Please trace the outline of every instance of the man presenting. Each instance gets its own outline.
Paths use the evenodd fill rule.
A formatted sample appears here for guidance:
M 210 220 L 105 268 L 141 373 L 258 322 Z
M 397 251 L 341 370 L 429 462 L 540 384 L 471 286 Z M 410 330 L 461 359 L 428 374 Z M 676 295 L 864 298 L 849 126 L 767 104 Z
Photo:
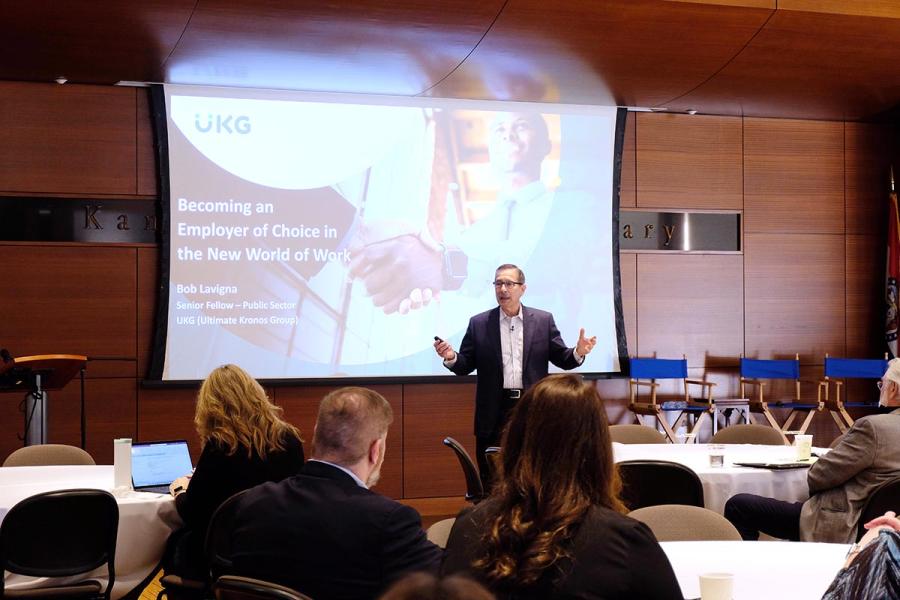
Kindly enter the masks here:
M 387 431 L 393 417 L 390 405 L 380 394 L 365 388 L 349 387 L 336 390 L 325 396 L 320 404 L 314 435 L 312 457 L 298 474 L 275 484 L 259 486 L 248 491 L 240 500 L 232 526 L 233 573 L 286 585 L 315 598 L 338 600 L 375 598 L 394 580 L 406 573 L 416 571 L 438 572 L 442 551 L 426 539 L 418 513 L 414 509 L 370 491 L 377 481 L 384 458 Z
M 509 411 L 524 391 L 548 374 L 548 362 L 567 370 L 580 366 L 596 344 L 596 337 L 586 338 L 581 328 L 576 348 L 568 348 L 563 341 L 552 316 L 549 312 L 522 306 L 521 299 L 526 290 L 524 273 L 516 265 L 504 264 L 496 269 L 494 281 L 495 294 L 499 306 L 471 318 L 458 353 L 447 341 L 437 340 L 434 345 L 436 351 L 444 360 L 444 365 L 457 375 L 466 375 L 477 369 L 475 422 L 476 454 L 483 483 L 489 488 L 488 470 L 484 451 L 487 447 L 498 444 Z

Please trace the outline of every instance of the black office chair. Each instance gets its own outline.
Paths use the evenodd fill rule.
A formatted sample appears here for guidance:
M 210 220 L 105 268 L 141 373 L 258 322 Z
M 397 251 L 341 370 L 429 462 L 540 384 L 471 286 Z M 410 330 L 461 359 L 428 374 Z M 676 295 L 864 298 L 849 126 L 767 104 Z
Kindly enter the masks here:
M 859 541 L 867 531 L 864 526 L 869 521 L 884 514 L 887 510 L 897 511 L 900 506 L 900 477 L 897 477 L 884 483 L 874 490 L 867 500 L 860 515 L 856 540 Z
M 0 524 L 0 598 L 14 596 L 4 590 L 4 571 L 35 577 L 70 577 L 91 572 L 103 565 L 107 564 L 108 580 L 105 590 L 99 580 L 85 579 L 74 583 L 29 589 L 15 590 L 15 597 L 42 597 L 102 598 L 108 600 L 115 581 L 115 555 L 119 516 L 119 511 L 115 498 L 106 491 L 92 489 L 74 489 L 41 493 L 22 500 L 11 508 Z
M 214 584 L 212 590 L 216 600 L 313 600 L 309 597 L 288 587 L 261 580 L 244 577 L 230 576 L 222 576 Z
M 619 473 L 623 484 L 621 498 L 628 509 L 632 511 L 643 507 L 667 504 L 677 504 L 704 507 L 704 498 L 702 484 L 696 473 L 686 466 L 673 462 L 649 460 L 633 460 L 617 463 Z
M 444 438 L 443 444 L 447 446 L 453 450 L 459 462 L 465 477 L 467 489 L 465 496 L 466 500 L 475 504 L 484 499 L 485 495 L 480 476 L 477 467 L 462 445 L 458 441 L 449 436 Z
M 161 589 L 156 599 L 168 598 L 172 600 L 198 600 L 208 597 L 213 582 L 219 576 L 231 568 L 231 522 L 234 517 L 238 499 L 248 490 L 243 490 L 224 500 L 213 513 L 207 529 L 204 547 L 208 566 L 208 577 L 202 580 L 184 577 L 174 574 L 165 574 L 160 580 Z

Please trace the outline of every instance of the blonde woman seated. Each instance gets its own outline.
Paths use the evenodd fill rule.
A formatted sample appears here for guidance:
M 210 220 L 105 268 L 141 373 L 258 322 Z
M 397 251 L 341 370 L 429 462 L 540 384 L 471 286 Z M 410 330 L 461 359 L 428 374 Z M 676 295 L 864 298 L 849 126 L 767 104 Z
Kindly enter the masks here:
M 194 421 L 203 449 L 192 476 L 179 478 L 169 487 L 185 527 L 170 540 L 165 567 L 166 572 L 201 579 L 205 578 L 206 567 L 203 549 L 208 523 L 218 505 L 235 493 L 269 481 L 279 481 L 298 472 L 305 460 L 299 430 L 282 419 L 282 409 L 270 402 L 260 384 L 237 365 L 227 364 L 212 371 L 201 386 L 197 399 Z
M 503 437 L 498 481 L 490 498 L 459 515 L 449 537 L 443 570 L 445 574 L 465 572 L 482 581 L 501 599 L 665 599 L 682 600 L 681 591 L 668 559 L 647 526 L 624 515 L 625 509 L 617 496 L 621 486 L 614 464 L 605 410 L 595 388 L 574 375 L 564 374 L 547 376 L 527 392 L 515 407 Z

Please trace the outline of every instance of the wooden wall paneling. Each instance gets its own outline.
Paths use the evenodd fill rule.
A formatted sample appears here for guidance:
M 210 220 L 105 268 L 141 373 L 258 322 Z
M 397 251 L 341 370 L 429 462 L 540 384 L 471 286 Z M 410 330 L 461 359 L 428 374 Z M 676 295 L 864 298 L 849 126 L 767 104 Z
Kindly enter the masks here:
M 119 437 L 136 437 L 136 391 L 134 379 L 129 378 L 109 378 L 105 379 L 85 379 L 86 447 L 98 464 L 112 464 L 112 439 Z M 80 381 L 76 378 L 63 389 L 48 392 L 48 427 L 47 442 L 80 446 L 80 400 Z M 16 393 L 0 394 L 0 420 L 4 424 L 0 431 L 0 461 L 13 451 L 23 446 L 24 428 L 24 414 L 19 408 L 23 395 Z
M 386 457 L 382 468 L 381 477 L 375 491 L 392 498 L 403 498 L 404 442 L 403 430 L 404 424 L 404 391 L 401 385 L 385 385 L 377 384 L 365 386 L 384 396 L 390 402 L 394 415 L 394 420 L 388 432 Z M 307 458 L 311 457 L 313 432 L 319 403 L 326 394 L 340 386 L 330 386 L 280 387 L 274 388 L 274 401 L 284 408 L 285 417 L 301 430 L 302 437 L 305 441 L 304 448 Z
M 798 351 L 803 364 L 821 364 L 826 352 L 833 356 L 842 356 L 846 349 L 845 328 L 845 241 L 843 235 L 802 235 L 747 233 L 745 238 L 745 350 L 749 358 L 790 358 Z
M 113 464 L 113 439 L 122 437 L 135 438 L 137 433 L 136 380 L 132 378 L 115 378 L 113 379 L 99 379 L 86 382 L 86 411 L 87 415 L 86 448 L 99 464 Z
M 193 421 L 195 410 L 195 404 L 198 387 L 187 388 L 180 387 L 150 388 L 139 387 L 138 394 L 137 413 L 138 417 L 137 440 L 142 441 L 184 439 L 188 441 L 194 463 L 198 460 L 201 451 L 200 444 Z
M 4 245 L 4 279 L 14 284 L 0 287 L 0 312 L 15 316 L 4 321 L 4 343 L 14 356 L 61 353 L 85 355 L 89 357 L 125 357 L 126 361 L 96 361 L 89 364 L 88 377 L 135 376 L 136 320 L 136 249 L 116 246 L 99 247 L 59 245 Z
M 135 439 L 137 435 L 137 389 L 135 378 L 105 378 L 85 380 L 86 448 L 98 464 L 113 464 L 113 439 L 123 437 Z M 80 445 L 80 386 L 78 380 L 74 380 L 62 390 L 49 393 L 48 420 L 49 442 Z
M 69 85 L 12 83 L 4 82 L 0 84 L 0 129 L 3 133 L 3 142 L 0 146 L 0 192 L 132 195 L 136 193 L 136 105 L 134 88 Z
M 744 233 L 844 233 L 844 147 L 843 122 L 831 122 L 744 118 Z
M 853 379 L 851 380 L 846 380 L 841 393 L 841 397 L 844 402 L 857 403 L 863 402 L 876 403 L 879 398 L 880 392 L 877 386 L 877 382 L 873 380 Z M 863 408 L 859 414 L 864 414 L 874 412 L 867 408 Z M 853 417 L 856 409 L 847 409 Z M 877 358 L 883 357 L 883 352 L 876 357 Z M 832 385 L 832 395 L 835 389 Z
M 462 472 L 454 453 L 441 443 L 444 437 L 451 436 L 464 445 L 471 457 L 475 460 L 475 440 L 473 432 L 475 391 L 474 384 L 463 383 L 428 384 L 408 384 L 404 385 L 404 420 L 403 424 L 404 442 L 404 497 L 409 498 L 453 496 L 465 495 L 466 485 Z
M 639 326 L 639 348 L 642 356 L 656 356 L 662 358 L 679 358 L 684 354 L 688 359 L 689 365 L 699 367 L 712 366 L 714 361 L 722 361 L 724 365 L 735 365 L 743 349 L 744 329 L 742 255 L 639 254 L 637 262 L 637 315 Z
M 628 377 L 621 377 L 609 379 L 599 379 L 595 383 L 598 392 L 606 410 L 607 417 L 609 424 L 624 423 L 633 423 L 633 415 L 628 409 L 629 392 Z
M 636 207 L 636 166 L 637 162 L 636 149 L 636 126 L 638 113 L 628 112 L 626 120 L 620 178 L 620 187 L 619 202 L 621 208 Z
M 845 123 L 846 216 L 846 233 L 851 234 L 863 234 L 879 238 L 885 238 L 890 186 L 890 167 L 896 157 L 895 146 L 896 129 L 884 124 Z
M 24 435 L 24 416 L 19 407 L 24 395 L 18 392 L 8 392 L 0 394 L 0 464 L 12 452 L 24 444 L 19 437 Z
M 741 210 L 743 206 L 742 156 L 742 119 L 735 117 L 728 117 L 654 113 L 639 113 L 637 120 L 637 206 L 644 207 L 678 209 L 692 208 Z
M 849 356 L 862 358 L 866 357 L 877 358 L 887 349 L 884 337 L 886 312 L 885 293 L 885 242 L 872 235 L 846 235 L 846 330 L 847 352 Z
M 147 377 L 151 359 L 154 341 L 156 313 L 159 284 L 159 249 L 150 247 L 142 247 L 137 249 L 137 318 L 137 371 L 139 379 Z
M 148 89 L 136 89 L 136 153 L 137 157 L 136 168 L 136 194 L 141 195 L 150 195 L 154 196 L 158 195 L 157 176 L 158 172 L 154 133 L 150 103 L 150 94 Z
M 633 253 L 620 253 L 619 258 L 622 307 L 625 326 L 627 347 L 629 355 L 636 355 L 639 349 L 638 344 L 637 297 L 637 255 Z
M 272 388 L 271 397 L 275 403 L 283 408 L 285 419 L 299 429 L 304 443 L 304 451 L 308 459 L 312 452 L 312 443 L 319 403 L 326 394 L 337 388 L 332 386 L 279 387 Z M 397 452 L 398 448 L 389 448 L 389 454 Z M 395 414 L 395 423 L 397 418 Z
M 710 367 L 689 367 L 689 376 L 693 379 L 712 382 L 716 384 L 712 391 L 715 399 L 740 398 L 740 375 L 738 366 L 725 366 L 733 357 L 718 357 Z M 699 390 L 699 386 L 691 386 L 692 390 Z

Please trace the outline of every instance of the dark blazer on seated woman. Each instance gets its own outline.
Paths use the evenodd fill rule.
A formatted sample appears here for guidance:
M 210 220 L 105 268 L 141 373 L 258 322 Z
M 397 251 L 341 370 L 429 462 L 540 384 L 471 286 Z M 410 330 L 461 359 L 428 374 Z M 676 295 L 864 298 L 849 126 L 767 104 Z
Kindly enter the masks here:
M 603 507 L 595 506 L 588 511 L 571 543 L 569 559 L 565 559 L 535 585 L 526 589 L 492 589 L 500 600 L 576 599 L 633 600 L 683 600 L 680 588 L 668 559 L 648 527 L 640 522 Z M 478 571 L 472 568 L 472 562 L 484 554 L 484 533 L 496 510 L 496 501 L 488 500 L 460 514 L 453 527 L 446 547 L 443 574 L 465 573 L 484 582 Z
M 235 365 L 224 365 L 211 372 L 202 385 L 198 394 L 194 422 L 204 449 L 192 476 L 178 478 L 170 487 L 185 527 L 171 535 L 164 562 L 166 572 L 197 579 L 205 579 L 207 574 L 204 544 L 209 522 L 214 512 L 223 501 L 236 493 L 269 481 L 279 481 L 297 473 L 305 462 L 299 431 L 282 418 L 282 410 L 271 403 L 262 387 L 245 371 Z
M 205 532 L 209 521 L 216 508 L 225 500 L 236 493 L 267 482 L 276 482 L 298 473 L 304 464 L 304 454 L 301 442 L 296 436 L 288 435 L 284 439 L 285 450 L 270 452 L 264 460 L 254 453 L 249 457 L 247 449 L 241 446 L 231 455 L 220 443 L 212 440 L 204 447 L 189 486 L 184 493 L 176 497 L 176 506 L 185 526 L 200 534 L 201 540 L 205 538 Z

